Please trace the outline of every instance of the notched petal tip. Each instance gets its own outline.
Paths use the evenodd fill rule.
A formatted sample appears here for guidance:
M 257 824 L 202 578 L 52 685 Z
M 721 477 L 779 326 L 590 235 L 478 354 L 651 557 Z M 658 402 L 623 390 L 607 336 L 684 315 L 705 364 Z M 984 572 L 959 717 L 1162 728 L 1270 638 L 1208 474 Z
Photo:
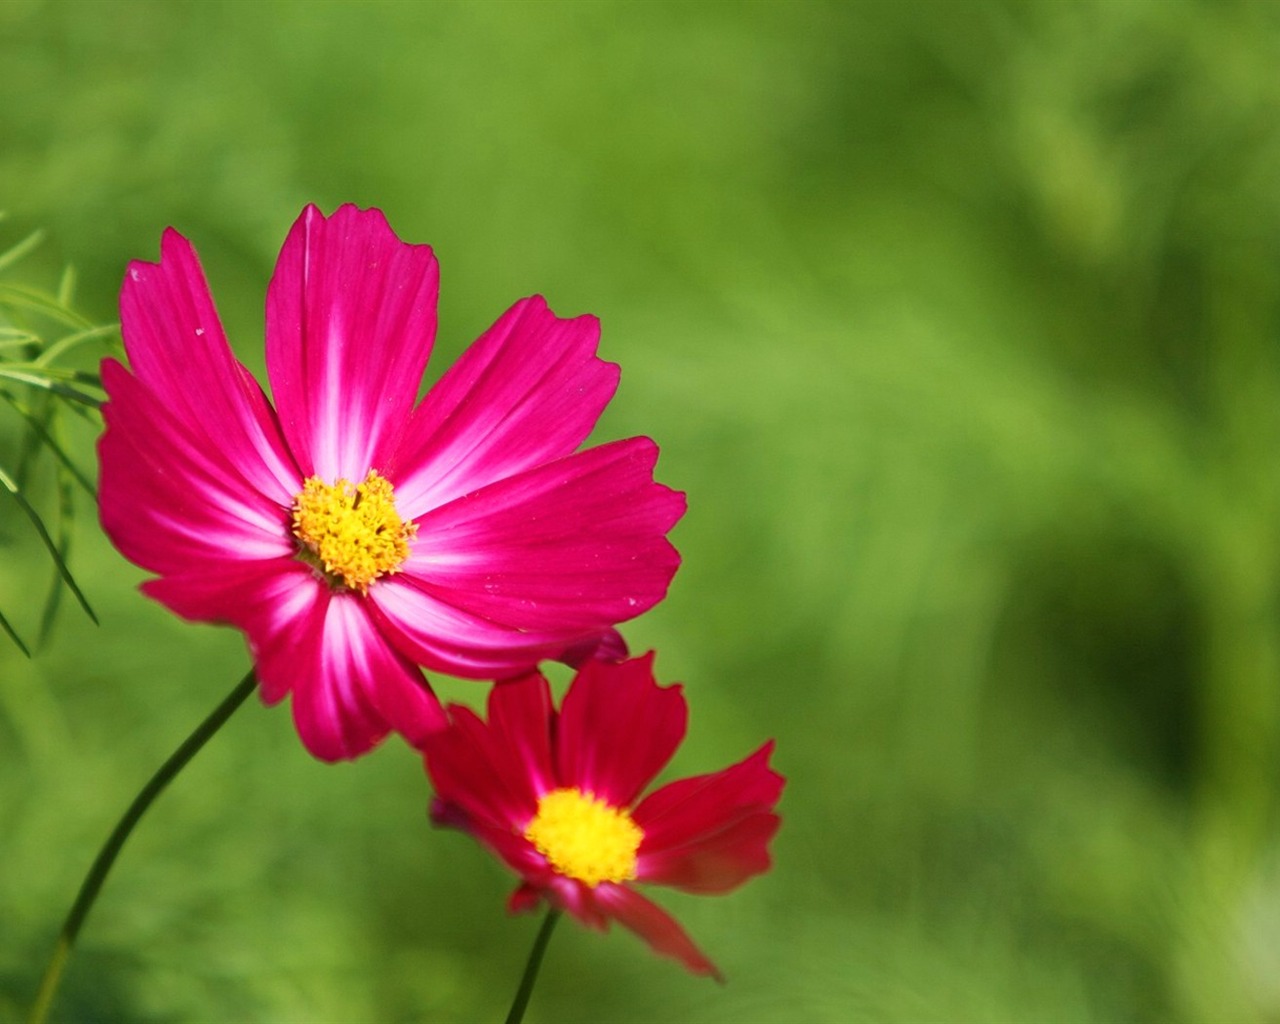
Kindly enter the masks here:
M 346 204 L 327 219 L 315 206 L 306 208 L 286 237 L 267 291 L 267 372 L 286 435 L 305 472 L 328 480 L 361 478 L 370 468 L 387 466 L 417 398 L 418 387 L 435 337 L 439 268 L 430 246 L 405 243 L 392 230 L 381 211 Z
M 599 324 L 595 317 L 559 318 L 538 295 L 515 303 L 449 368 L 416 409 L 396 458 L 397 487 L 412 517 L 497 482 L 571 454 L 584 442 L 618 386 L 619 367 L 598 358 Z
M 563 782 L 600 795 L 618 807 L 629 807 L 675 753 L 687 728 L 687 705 L 680 685 L 660 686 L 652 674 L 653 653 L 644 656 L 619 663 L 589 661 L 579 671 L 562 702 L 557 738 L 559 774 Z
M 634 810 L 634 818 L 645 834 L 637 862 L 637 877 L 646 883 L 669 885 L 691 893 L 714 894 L 729 892 L 773 867 L 769 845 L 782 823 L 775 810 L 786 780 L 766 763 L 773 749 L 772 739 L 744 760 L 719 772 L 675 781 L 648 795 Z

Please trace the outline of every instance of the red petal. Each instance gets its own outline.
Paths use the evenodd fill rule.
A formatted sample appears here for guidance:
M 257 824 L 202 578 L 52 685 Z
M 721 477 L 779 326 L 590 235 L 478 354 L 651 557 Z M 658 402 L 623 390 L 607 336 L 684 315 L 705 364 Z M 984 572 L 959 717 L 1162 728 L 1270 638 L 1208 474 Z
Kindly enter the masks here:
M 490 825 L 514 833 L 521 833 L 536 812 L 539 794 L 553 787 L 550 742 L 551 696 L 546 680 L 535 672 L 521 678 L 495 685 L 489 696 L 490 720 L 487 724 L 466 706 L 450 705 L 448 728 L 425 737 L 421 745 L 435 790 L 445 804 L 458 808 L 469 821 Z
M 644 834 L 637 861 L 637 877 L 644 882 L 671 885 L 691 892 L 722 893 L 769 869 L 771 862 L 767 846 L 780 824 L 774 810 L 785 780 L 766 764 L 774 746 L 771 741 L 745 760 L 722 771 L 671 783 L 646 797 L 633 812 L 633 818 Z
M 534 879 L 529 883 L 542 891 L 544 897 L 556 907 L 569 913 L 585 925 L 600 931 L 607 931 L 609 920 L 607 912 L 594 897 L 598 889 L 592 889 L 580 881 L 549 871 L 542 880 Z
M 470 817 L 464 808 L 439 798 L 432 803 L 431 820 L 438 826 L 454 828 L 465 832 L 492 852 L 518 875 L 536 888 L 543 888 L 553 875 L 546 861 L 522 835 L 505 826 Z
M 669 761 L 686 732 L 687 708 L 680 686 L 659 687 L 652 674 L 653 653 L 621 663 L 587 662 L 576 676 L 563 701 L 557 731 L 558 776 L 562 783 L 592 792 L 616 807 L 629 807 L 643 789 Z
M 694 974 L 714 977 L 718 982 L 724 980 L 717 968 L 696 946 L 676 921 L 663 910 L 633 890 L 621 885 L 602 883 L 593 890 L 594 900 L 603 911 L 646 941 L 655 952 L 678 960 Z
M 508 899 L 507 908 L 510 914 L 522 914 L 531 913 L 537 910 L 543 901 L 543 892 L 536 887 L 525 882 L 517 888 Z
M 643 882 L 668 885 L 691 893 L 718 894 L 730 891 L 749 879 L 770 870 L 771 860 L 767 845 L 779 829 L 780 817 L 770 813 L 757 813 L 726 826 L 719 832 L 708 834 L 686 848 L 641 852 L 637 865 L 637 877 Z
M 552 721 L 555 715 L 549 687 L 545 677 L 538 673 L 531 673 L 521 678 L 497 683 L 490 690 L 488 701 L 488 726 L 490 734 L 504 753 L 505 771 L 520 774 L 530 782 L 536 797 L 556 787 L 551 746 Z M 527 821 L 519 823 L 523 828 Z

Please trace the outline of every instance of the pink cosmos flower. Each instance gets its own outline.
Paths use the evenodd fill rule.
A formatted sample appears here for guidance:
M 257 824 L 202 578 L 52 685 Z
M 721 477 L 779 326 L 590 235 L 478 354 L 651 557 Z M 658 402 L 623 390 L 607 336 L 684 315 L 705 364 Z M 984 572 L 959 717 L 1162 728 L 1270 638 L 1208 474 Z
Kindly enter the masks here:
M 721 975 L 672 918 L 628 885 L 630 881 L 669 885 L 691 893 L 725 893 L 771 867 L 767 845 L 781 823 L 774 810 L 785 781 L 767 766 L 772 740 L 743 761 L 719 772 L 669 783 L 636 803 L 641 792 L 670 759 L 686 733 L 687 705 L 679 685 L 662 688 L 653 679 L 651 654 L 620 663 L 590 662 L 581 668 L 556 713 L 546 679 L 536 672 L 495 686 L 488 697 L 488 724 L 464 706 L 449 705 L 450 727 L 429 735 L 423 744 L 426 766 L 437 793 L 430 813 L 437 824 L 463 829 L 490 849 L 524 880 L 508 903 L 513 912 L 532 910 L 543 899 L 602 931 L 612 919 L 639 934 L 656 952 L 678 959 L 695 974 Z
M 658 447 L 643 437 L 577 451 L 616 389 L 619 368 L 596 357 L 599 325 L 594 317 L 558 319 L 539 296 L 522 300 L 505 313 L 418 402 L 417 395 L 436 331 L 437 263 L 430 247 L 400 242 L 380 211 L 345 205 L 328 218 L 310 205 L 293 226 L 279 255 L 266 302 L 266 367 L 276 406 L 230 351 L 193 247 L 171 228 L 163 236 L 160 263 L 133 262 L 121 295 L 122 330 L 132 372 L 110 359 L 102 365 L 107 430 L 100 443 L 102 527 L 125 556 L 156 576 L 142 590 L 185 619 L 235 624 L 246 633 L 266 704 L 292 694 L 293 717 L 306 748 L 326 761 L 357 756 L 395 729 L 415 743 L 445 721 L 418 667 L 487 680 L 527 671 L 541 659 L 625 654 L 614 626 L 661 601 L 680 558 L 664 536 L 685 511 L 684 497 L 652 480 Z

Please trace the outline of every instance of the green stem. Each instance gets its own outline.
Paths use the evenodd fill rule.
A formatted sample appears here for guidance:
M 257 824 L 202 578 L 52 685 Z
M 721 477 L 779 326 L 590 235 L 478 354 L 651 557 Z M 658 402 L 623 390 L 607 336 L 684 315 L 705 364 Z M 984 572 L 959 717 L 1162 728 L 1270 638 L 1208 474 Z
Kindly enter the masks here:
M 118 854 L 134 828 L 158 795 L 241 705 L 257 686 L 254 674 L 251 670 L 231 692 L 164 763 L 134 799 L 100 850 L 83 882 L 64 923 L 40 984 L 28 1020 L 30 1024 L 43 1024 L 55 997 L 62 974 L 77 936 Z
M 536 981 L 543 956 L 555 925 L 560 916 L 560 911 L 552 907 L 548 911 L 538 933 L 528 959 L 518 990 L 506 1019 L 506 1024 L 520 1024 Z

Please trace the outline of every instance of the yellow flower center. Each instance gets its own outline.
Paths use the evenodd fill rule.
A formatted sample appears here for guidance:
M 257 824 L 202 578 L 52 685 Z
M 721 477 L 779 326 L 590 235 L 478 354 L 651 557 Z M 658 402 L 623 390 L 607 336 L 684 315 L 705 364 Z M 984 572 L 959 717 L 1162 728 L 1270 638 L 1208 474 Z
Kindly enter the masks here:
M 619 882 L 635 878 L 637 852 L 644 834 L 626 810 L 613 807 L 589 793 L 583 793 L 574 787 L 549 791 L 539 799 L 536 815 L 523 834 L 559 873 L 579 880 L 593 888 L 602 881 Z
M 381 576 L 397 572 L 409 553 L 409 541 L 416 533 L 416 524 L 403 522 L 396 511 L 392 484 L 373 469 L 358 486 L 341 477 L 331 486 L 317 477 L 307 478 L 302 491 L 296 495 L 292 511 L 293 533 L 301 543 L 299 558 L 323 572 L 332 585 L 366 593 L 370 583 Z

